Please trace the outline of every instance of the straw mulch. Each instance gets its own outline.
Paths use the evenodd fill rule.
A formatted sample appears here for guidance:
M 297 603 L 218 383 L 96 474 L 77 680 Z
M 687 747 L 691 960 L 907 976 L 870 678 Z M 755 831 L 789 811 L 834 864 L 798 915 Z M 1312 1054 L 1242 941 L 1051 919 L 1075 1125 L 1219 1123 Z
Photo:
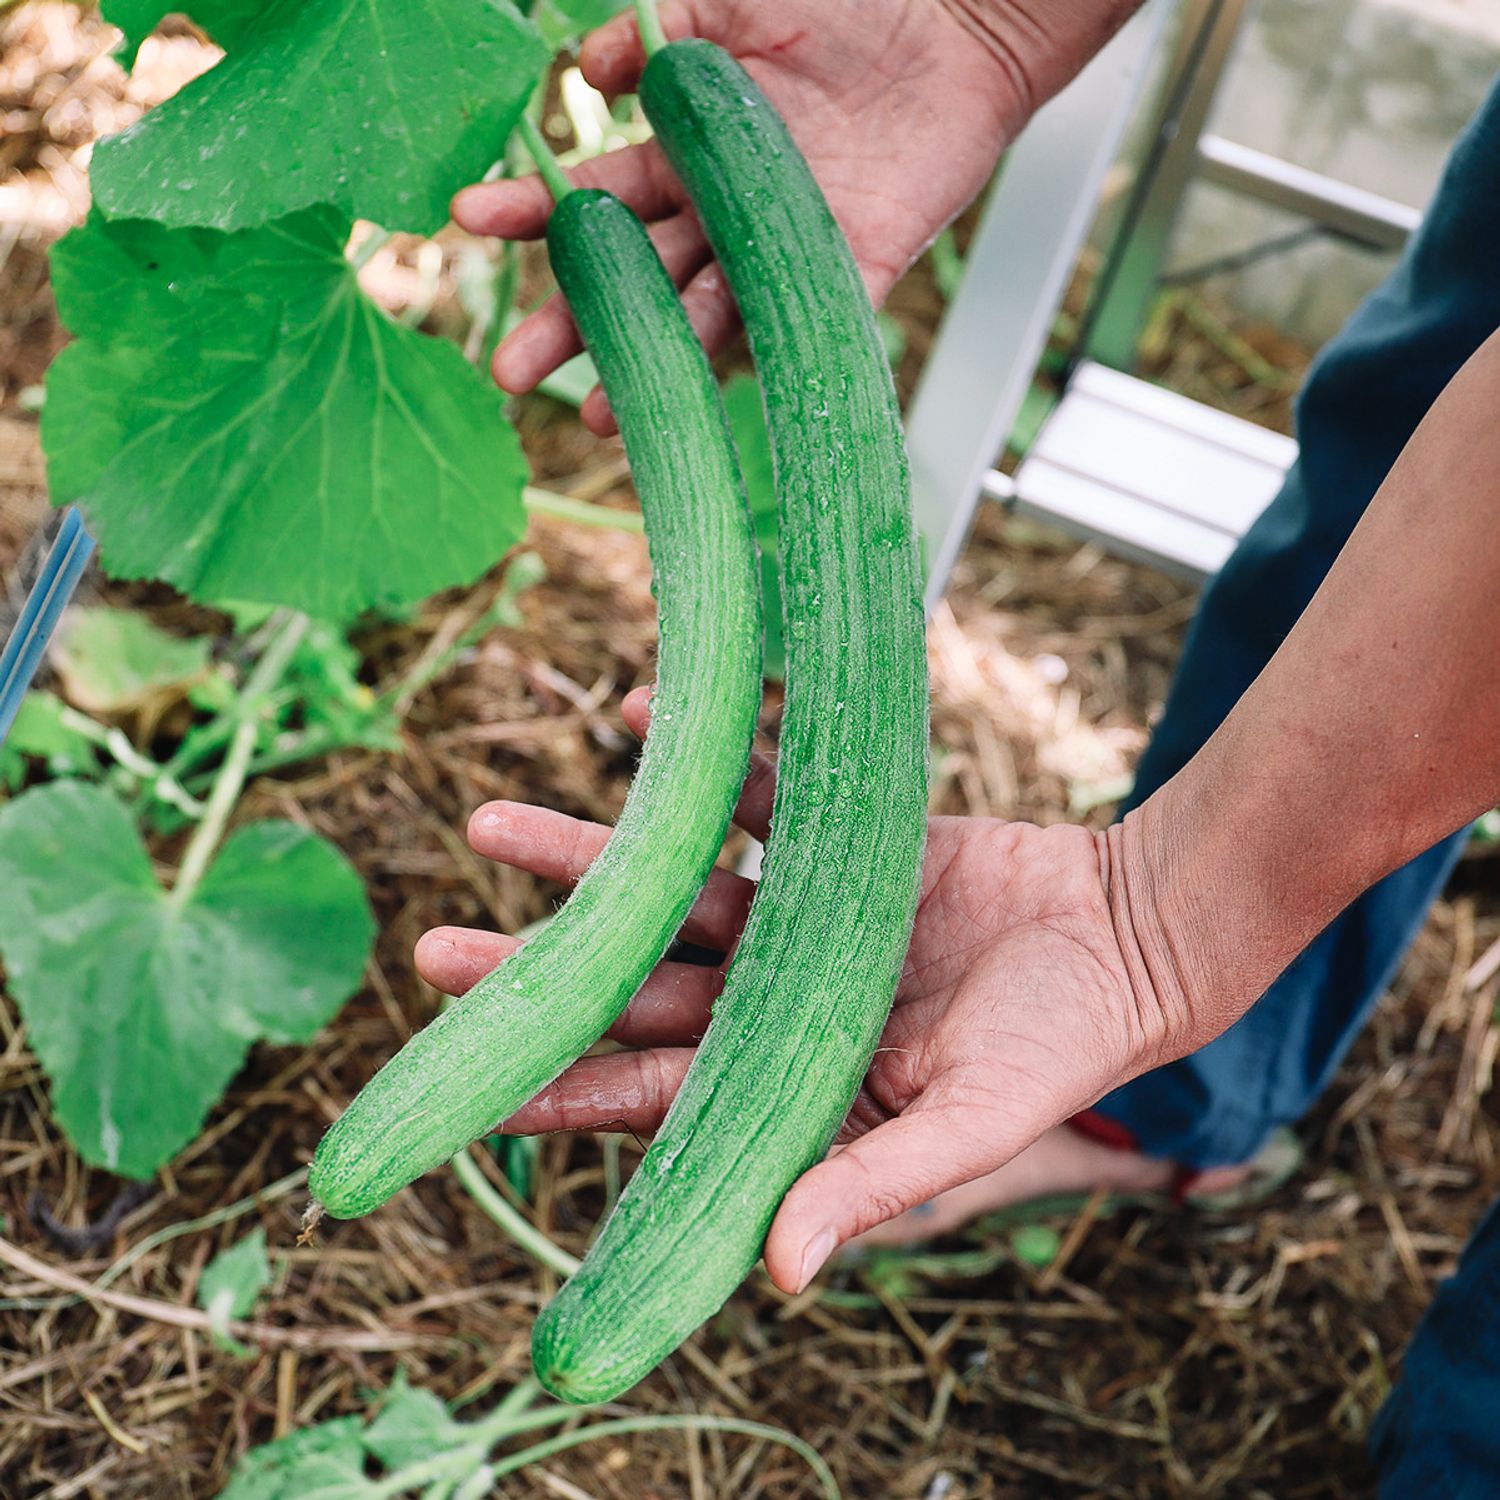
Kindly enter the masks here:
M 0 1488 L 5 1500 L 171 1500 L 212 1496 L 246 1448 L 305 1424 L 356 1411 L 402 1367 L 414 1383 L 481 1409 L 526 1372 L 529 1323 L 556 1280 L 510 1246 L 445 1173 L 426 1179 L 379 1214 L 295 1245 L 302 1195 L 287 1184 L 345 1100 L 436 1006 L 410 971 L 413 939 L 439 921 L 517 927 L 543 914 L 558 892 L 472 857 L 459 837 L 467 811 L 488 797 L 521 797 L 608 820 L 621 805 L 633 758 L 615 711 L 622 692 L 651 677 L 653 626 L 643 544 L 618 534 L 537 523 L 528 541 L 545 559 L 547 580 L 523 598 L 524 628 L 499 630 L 413 705 L 400 755 L 347 754 L 254 785 L 239 816 L 293 816 L 337 841 L 366 877 L 383 932 L 364 990 L 308 1049 L 259 1048 L 197 1142 L 140 1194 L 82 1166 L 49 1121 L 46 1087 L 8 1001 L 0 1006 L 0 1203 L 4 1240 L 32 1259 L 0 1268 Z M 1225 1216 L 1155 1209 L 1053 1216 L 1062 1251 L 1040 1271 L 1012 1253 L 1013 1223 L 991 1222 L 912 1261 L 844 1264 L 792 1302 L 756 1274 L 726 1309 L 627 1400 L 631 1411 L 742 1414 L 790 1428 L 822 1451 L 850 1497 L 866 1500 L 995 1500 L 999 1497 L 1352 1497 L 1371 1493 L 1361 1443 L 1422 1308 L 1500 1181 L 1492 1082 L 1500 892 L 1492 860 L 1464 864 L 1352 1058 L 1305 1129 L 1309 1160 L 1299 1176 L 1260 1210 Z M 987 511 L 932 628 L 937 805 L 946 810 L 1103 822 L 1159 705 L 1193 600 L 1180 584 Z M 86 142 L 136 108 L 102 55 L 108 33 L 67 7 L 47 4 L 0 19 L 0 110 L 7 118 L 0 241 L 10 246 L 0 297 L 0 565 L 11 568 L 44 505 L 34 421 L 17 403 L 60 341 L 40 270 L 45 244 L 80 207 L 71 195 Z M 657 1434 L 576 1449 L 499 1484 L 496 1494 L 632 1500 L 789 1500 L 816 1492 L 796 1459 L 740 1438 Z M 277 1278 L 258 1310 L 260 1350 L 243 1362 L 216 1351 L 198 1328 L 194 1291 L 206 1261 L 257 1223 L 269 1233 Z M 629 495 L 617 445 L 590 440 L 564 410 L 539 400 L 522 408 L 523 434 L 543 481 L 609 501 Z M 595 1137 L 548 1140 L 532 1205 L 537 1223 L 577 1253 L 604 1205 L 604 1155 Z M 1174 379 L 1283 423 L 1286 395 L 1246 377 L 1242 348 L 1190 325 L 1159 332 Z M 372 678 L 387 680 L 484 594 L 438 599 L 409 624 L 364 639 Z M 145 1253 L 92 1303 L 63 1294 L 151 1235 L 206 1219 Z M 940 305 L 921 274 L 895 300 L 917 359 Z M 190 617 L 157 594 L 109 589 L 170 626 Z M 1274 334 L 1238 329 L 1267 358 L 1296 369 Z M 163 50 L 186 73 L 203 50 L 184 35 Z

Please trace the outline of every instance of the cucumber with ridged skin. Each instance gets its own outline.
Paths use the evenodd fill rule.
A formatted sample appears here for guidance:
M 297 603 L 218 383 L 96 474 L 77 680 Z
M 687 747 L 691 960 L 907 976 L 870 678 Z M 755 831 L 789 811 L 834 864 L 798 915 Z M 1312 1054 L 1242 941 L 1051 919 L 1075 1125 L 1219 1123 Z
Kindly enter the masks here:
M 644 515 L 658 606 L 659 660 L 650 731 L 624 808 L 608 844 L 547 927 L 408 1042 L 363 1089 L 321 1141 L 308 1183 L 314 1199 L 339 1219 L 363 1215 L 421 1174 L 445 1162 L 535 1094 L 608 1028 L 662 956 L 715 862 L 746 770 L 761 692 L 761 634 L 758 567 L 740 470 L 711 368 L 642 224 L 622 202 L 603 192 L 577 190 L 564 196 L 549 221 L 548 246 L 555 273 L 595 362 L 623 436 Z
M 717 46 L 698 40 L 667 44 L 648 61 L 638 93 L 659 142 L 694 203 L 742 312 L 764 395 L 775 466 L 784 580 L 786 699 L 771 833 L 752 909 L 709 1028 L 667 1118 L 586 1260 L 535 1324 L 532 1353 L 538 1377 L 554 1395 L 577 1402 L 610 1399 L 637 1382 L 724 1302 L 756 1262 L 775 1209 L 798 1176 L 821 1159 L 854 1100 L 891 1005 L 916 909 L 927 814 L 928 691 L 921 586 L 899 409 L 870 301 L 846 242 L 785 126 L 745 71 Z

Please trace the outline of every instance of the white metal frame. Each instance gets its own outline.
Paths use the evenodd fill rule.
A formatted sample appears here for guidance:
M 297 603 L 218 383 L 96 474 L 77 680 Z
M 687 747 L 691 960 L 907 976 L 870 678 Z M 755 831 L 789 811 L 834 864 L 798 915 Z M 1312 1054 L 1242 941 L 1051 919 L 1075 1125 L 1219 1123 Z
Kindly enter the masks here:
M 948 308 L 907 415 L 916 521 L 926 549 L 928 608 L 942 596 L 980 500 L 988 497 L 1189 577 L 1204 577 L 1222 564 L 1237 539 L 1273 495 L 1296 452 L 1295 443 L 1108 368 L 1128 363 L 1184 191 L 1195 176 L 1307 218 L 1347 242 L 1379 249 L 1400 248 L 1419 221 L 1421 212 L 1202 131 L 1249 0 L 1180 0 L 1178 39 L 1162 85 L 1151 140 L 1084 327 L 1068 386 L 1013 479 L 994 467 L 1020 411 L 1072 268 L 1097 209 L 1100 189 L 1138 103 L 1151 61 L 1174 13 L 1174 0 L 1151 0 L 1080 76 L 1040 112 L 1007 157 L 968 252 L 964 280 Z
M 1164 33 L 1173 0 L 1150 0 L 1072 84 L 1042 109 L 1007 156 L 968 253 L 966 274 L 944 317 L 906 418 L 916 523 L 926 549 L 929 608 L 941 596 L 972 522 L 984 479 L 1013 426 L 1047 339 L 1054 313 L 1097 207 L 1100 189 L 1141 93 L 1151 56 Z

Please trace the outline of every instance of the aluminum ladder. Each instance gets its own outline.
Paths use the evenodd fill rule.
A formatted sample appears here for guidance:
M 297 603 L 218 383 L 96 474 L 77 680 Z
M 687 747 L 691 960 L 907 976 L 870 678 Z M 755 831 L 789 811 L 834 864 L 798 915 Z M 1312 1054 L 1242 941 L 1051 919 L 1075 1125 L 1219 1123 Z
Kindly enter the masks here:
M 963 281 L 947 309 L 906 418 L 916 517 L 926 552 L 929 608 L 941 597 L 981 500 L 988 499 L 1191 580 L 1212 575 L 1274 494 L 1297 452 L 1294 441 L 1150 384 L 1128 373 L 1182 197 L 1195 176 L 1301 216 L 1339 238 L 1368 248 L 1399 249 L 1421 218 L 1417 210 L 1203 132 L 1213 97 L 1248 10 L 1248 0 L 1151 0 L 1069 86 L 1039 112 L 1005 160 L 969 249 Z M 996 467 L 1034 376 L 1066 284 L 1098 206 L 1101 188 L 1154 72 L 1160 79 L 1142 161 L 1094 291 L 1062 395 L 1012 476 Z

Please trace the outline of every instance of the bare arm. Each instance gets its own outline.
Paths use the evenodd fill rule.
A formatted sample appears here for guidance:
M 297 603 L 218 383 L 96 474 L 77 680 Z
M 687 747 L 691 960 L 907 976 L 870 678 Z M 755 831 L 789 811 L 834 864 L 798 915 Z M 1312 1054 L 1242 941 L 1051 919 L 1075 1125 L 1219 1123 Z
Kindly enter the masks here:
M 1500 800 L 1500 361 L 1500 332 L 1473 354 L 1422 422 L 1294 630 L 1212 739 L 1182 772 L 1109 835 L 1110 858 L 1132 910 L 1146 914 L 1142 953 L 1165 980 L 1163 999 L 1185 1011 L 1184 1045 L 1194 1047 L 1232 1021 L 1338 911 L 1374 882 Z

